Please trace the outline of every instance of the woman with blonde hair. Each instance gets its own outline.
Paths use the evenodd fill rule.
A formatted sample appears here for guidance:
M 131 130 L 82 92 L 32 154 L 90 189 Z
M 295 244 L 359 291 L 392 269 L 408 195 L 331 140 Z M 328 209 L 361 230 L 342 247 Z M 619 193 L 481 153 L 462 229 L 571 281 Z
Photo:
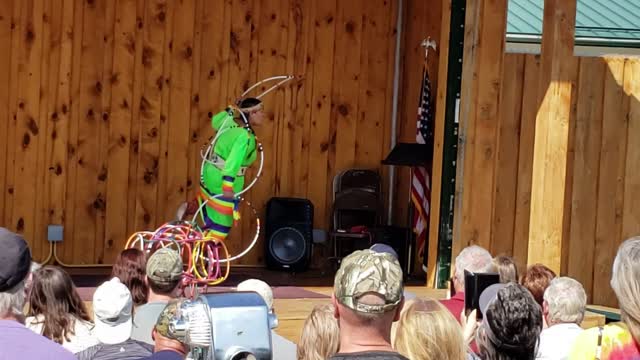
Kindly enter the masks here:
M 459 323 L 443 305 L 434 300 L 412 299 L 406 303 L 397 325 L 394 340 L 394 347 L 399 353 L 412 360 L 464 360 L 467 356 L 466 346 L 464 341 L 462 329 Z
M 338 323 L 334 316 L 334 308 L 332 304 L 326 305 L 316 305 L 305 321 L 297 348 L 297 360 L 326 360 L 338 352 L 339 346 L 339 330 Z

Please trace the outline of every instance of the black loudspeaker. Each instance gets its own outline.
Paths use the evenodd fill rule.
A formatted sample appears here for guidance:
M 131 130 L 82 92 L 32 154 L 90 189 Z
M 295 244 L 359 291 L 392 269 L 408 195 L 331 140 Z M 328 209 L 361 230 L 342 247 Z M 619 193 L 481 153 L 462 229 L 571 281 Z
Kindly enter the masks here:
M 405 275 L 410 274 L 413 269 L 411 255 L 411 231 L 409 228 L 393 226 L 383 226 L 372 229 L 371 232 L 373 236 L 373 243 L 383 243 L 393 248 L 398 255 L 399 262 Z
M 272 198 L 267 202 L 265 232 L 265 254 L 267 267 L 271 269 L 284 270 L 295 272 L 305 271 L 309 266 L 312 250 L 314 208 L 312 203 L 307 199 L 293 198 Z

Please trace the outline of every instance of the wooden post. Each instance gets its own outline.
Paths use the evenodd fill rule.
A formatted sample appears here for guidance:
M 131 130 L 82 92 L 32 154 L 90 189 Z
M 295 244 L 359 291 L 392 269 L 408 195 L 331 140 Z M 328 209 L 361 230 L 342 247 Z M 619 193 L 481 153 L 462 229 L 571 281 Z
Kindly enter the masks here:
M 543 263 L 558 273 L 561 270 L 565 200 L 567 185 L 566 181 L 570 122 L 572 85 L 570 73 L 575 59 L 573 55 L 576 6 L 576 0 L 545 0 L 542 48 L 542 67 L 539 90 L 539 106 L 536 121 L 532 183 L 528 263 Z
M 495 181 L 497 142 L 499 127 L 499 109 L 500 87 L 503 70 L 507 9 L 507 0 L 476 0 L 467 3 L 466 12 L 461 102 L 459 113 L 459 143 L 457 163 L 455 213 L 452 253 L 452 259 L 465 247 L 471 244 L 477 244 L 487 249 L 491 246 L 492 209 L 494 205 L 493 192 Z
M 426 285 L 432 287 L 436 287 L 435 280 L 436 276 L 440 220 L 440 211 L 442 180 L 442 170 L 444 134 L 445 121 L 448 65 L 448 59 L 450 32 L 451 10 L 451 0 L 442 0 L 441 22 L 441 34 L 439 46 L 439 51 L 438 80 L 435 103 L 436 107 L 434 133 L 434 147 L 431 182 L 431 196 L 428 243 L 428 261 L 427 281 Z

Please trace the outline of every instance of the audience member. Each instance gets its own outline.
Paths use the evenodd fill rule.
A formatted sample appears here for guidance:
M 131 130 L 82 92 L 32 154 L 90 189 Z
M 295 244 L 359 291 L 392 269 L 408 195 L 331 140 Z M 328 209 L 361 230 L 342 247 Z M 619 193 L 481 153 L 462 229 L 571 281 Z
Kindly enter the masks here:
M 117 278 L 113 278 L 98 287 L 93 295 L 93 306 L 95 326 L 95 334 L 100 343 L 77 354 L 78 360 L 134 360 L 152 354 L 153 346 L 131 339 L 132 327 L 132 318 L 133 304 L 131 294 L 125 285 Z
M 620 245 L 613 264 L 612 275 L 610 283 L 618 301 L 621 314 L 622 322 L 611 323 L 602 327 L 592 328 L 581 333 L 575 341 L 569 358 L 575 360 L 589 360 L 593 359 L 610 360 L 626 359 L 633 360 L 640 359 L 640 235 L 629 239 Z
M 25 322 L 26 326 L 36 333 L 44 336 L 54 341 L 73 353 L 79 352 L 99 343 L 93 332 L 94 327 L 88 312 L 77 291 L 69 275 L 60 268 L 53 266 L 45 266 L 34 273 L 31 290 L 28 302 L 29 306 L 28 316 Z
M 271 287 L 265 282 L 261 280 L 257 279 L 248 279 L 241 282 L 237 285 L 236 290 L 242 292 L 254 292 L 258 293 L 265 302 L 269 310 L 269 312 L 274 313 L 274 307 L 273 309 L 274 299 L 273 292 Z
M 280 335 L 276 331 L 272 330 L 272 343 L 273 359 L 291 360 L 296 360 L 296 352 L 297 354 L 296 344 Z M 270 313 L 274 313 L 273 302 L 273 292 L 270 286 L 263 281 L 256 279 L 249 279 L 239 283 L 236 289 L 238 291 L 252 291 L 258 293 L 263 299 L 269 309 Z
M 25 288 L 27 299 L 29 295 L 29 294 L 31 290 L 31 286 L 33 278 L 33 274 L 39 269 L 43 266 L 38 263 L 33 261 L 32 260 L 29 273 L 25 281 Z
M 513 258 L 505 255 L 501 255 L 493 258 L 493 264 L 496 270 L 500 276 L 500 282 L 503 283 L 514 282 L 518 282 L 518 272 L 516 264 Z
M 148 288 L 146 282 L 146 258 L 145 253 L 138 249 L 124 249 L 118 256 L 112 268 L 112 272 L 111 276 L 119 278 L 124 285 L 129 289 L 132 295 L 133 301 L 135 307 L 141 306 L 147 302 L 148 292 Z
M 394 258 L 399 259 L 399 257 L 397 253 L 390 245 L 382 243 L 375 243 L 370 247 L 370 251 L 371 250 L 378 253 L 387 253 L 393 256 Z
M 392 323 L 398 320 L 403 303 L 403 274 L 398 260 L 388 253 L 377 253 L 369 249 L 357 251 L 344 258 L 335 277 L 334 290 L 332 301 L 335 307 L 335 316 L 338 320 L 340 331 L 340 339 L 339 352 L 331 357 L 332 360 L 361 359 L 376 359 L 405 360 L 407 359 L 393 350 L 390 339 Z
M 183 263 L 181 258 L 177 251 L 167 248 L 162 248 L 151 255 L 146 264 L 146 281 L 149 288 L 148 302 L 136 309 L 132 338 L 152 345 L 154 344 L 151 334 L 159 315 L 169 301 L 177 297 L 183 273 Z
M 180 360 L 184 359 L 189 351 L 188 346 L 182 343 L 171 335 L 169 329 L 170 323 L 174 320 L 180 305 L 180 300 L 176 299 L 172 299 L 161 312 L 159 316 L 152 332 L 152 336 L 154 340 L 154 354 L 141 360 Z
M 25 303 L 25 283 L 29 275 L 31 263 L 31 254 L 28 246 L 22 236 L 0 227 L 0 356 L 0 360 L 33 359 L 69 360 L 75 359 L 72 353 L 50 340 L 31 331 L 23 325 L 24 317 L 23 310 Z
M 555 272 L 543 264 L 535 264 L 528 267 L 520 282 L 526 289 L 528 289 L 533 296 L 536 302 L 542 307 L 543 301 L 543 296 L 546 289 L 550 283 L 556 276 Z
M 42 268 L 42 265 L 32 260 L 29 273 L 25 281 L 24 289 L 25 293 L 25 299 L 27 300 L 25 306 L 23 310 L 23 313 L 27 313 L 29 309 L 28 299 L 29 299 L 33 277 L 33 275 L 38 269 Z
M 339 326 L 334 316 L 335 310 L 334 305 L 329 304 L 325 305 L 316 305 L 305 321 L 297 349 L 297 360 L 326 360 L 338 352 L 339 346 Z
M 465 286 L 464 271 L 467 270 L 471 272 L 478 273 L 494 272 L 493 259 L 490 253 L 482 247 L 476 245 L 472 245 L 462 250 L 455 260 L 454 269 L 454 275 L 452 279 L 453 284 L 451 289 L 452 295 L 450 299 L 440 301 L 450 312 L 458 320 L 464 309 L 464 294 Z
M 444 306 L 437 301 L 431 300 L 414 299 L 406 302 L 397 325 L 394 340 L 394 348 L 403 355 L 412 360 L 464 360 L 466 356 L 466 346 L 464 342 L 461 328 L 459 323 Z
M 564 360 L 568 358 L 571 347 L 577 336 L 583 331 L 579 325 L 583 320 L 586 307 L 586 302 L 587 298 L 583 286 L 577 281 L 568 277 L 558 277 L 551 281 L 549 286 L 544 293 L 543 310 L 543 316 L 548 327 L 542 330 L 536 359 L 553 360 Z
M 521 285 L 514 283 L 494 284 L 484 290 L 479 299 L 479 304 L 483 314 L 483 319 L 478 329 L 477 341 L 480 358 L 484 360 L 533 360 L 536 355 L 536 348 L 542 327 L 542 318 L 541 309 L 529 291 Z

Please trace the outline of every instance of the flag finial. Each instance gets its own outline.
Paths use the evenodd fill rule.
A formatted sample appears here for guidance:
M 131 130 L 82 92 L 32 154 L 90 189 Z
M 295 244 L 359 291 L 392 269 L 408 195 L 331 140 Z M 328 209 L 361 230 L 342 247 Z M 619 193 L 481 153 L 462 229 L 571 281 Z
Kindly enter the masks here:
M 437 45 L 436 41 L 431 39 L 431 37 L 427 37 L 427 39 L 425 39 L 422 41 L 421 46 L 425 48 L 425 61 L 428 57 L 429 48 L 433 48 L 435 52 L 437 49 Z

